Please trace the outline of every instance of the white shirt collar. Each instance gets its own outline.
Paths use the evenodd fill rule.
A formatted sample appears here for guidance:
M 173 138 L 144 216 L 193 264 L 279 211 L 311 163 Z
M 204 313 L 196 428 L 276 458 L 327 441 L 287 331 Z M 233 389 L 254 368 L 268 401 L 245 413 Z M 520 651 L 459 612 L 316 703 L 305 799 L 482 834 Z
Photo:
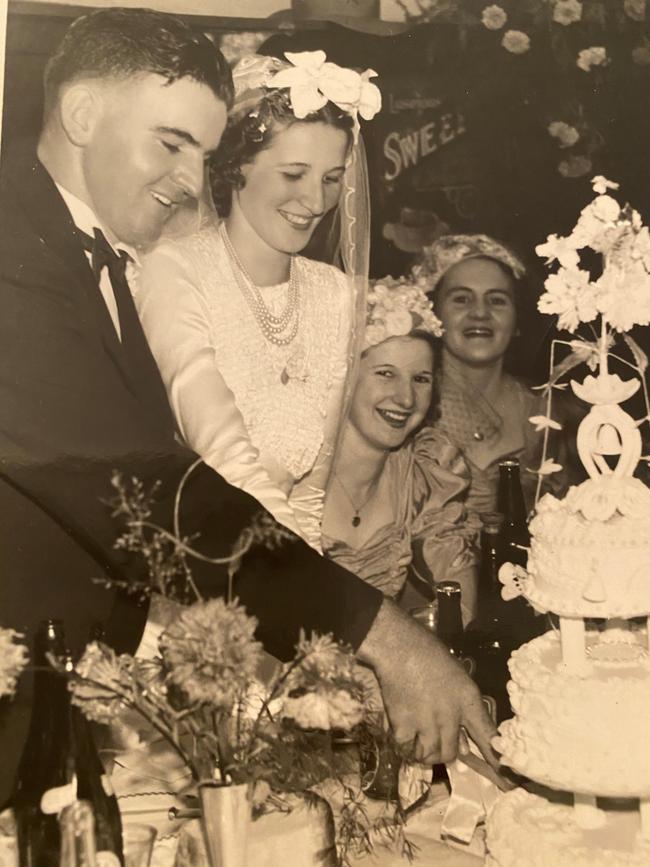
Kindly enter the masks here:
M 139 264 L 139 258 L 136 249 L 122 242 L 112 243 L 109 239 L 110 235 L 90 207 L 84 202 L 59 184 L 54 182 L 68 209 L 77 228 L 91 237 L 94 237 L 94 228 L 96 227 L 102 230 L 112 248 L 116 251 L 124 250 L 131 258 L 135 264 Z

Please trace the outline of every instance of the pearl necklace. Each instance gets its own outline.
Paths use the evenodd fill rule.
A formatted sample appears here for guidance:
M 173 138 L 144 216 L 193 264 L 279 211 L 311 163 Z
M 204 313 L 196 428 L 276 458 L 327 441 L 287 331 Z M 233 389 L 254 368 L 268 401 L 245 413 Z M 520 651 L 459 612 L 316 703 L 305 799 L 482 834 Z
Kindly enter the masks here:
M 283 312 L 278 316 L 274 316 L 264 302 L 261 292 L 251 279 L 233 247 L 225 227 L 225 223 L 221 222 L 220 232 L 225 248 L 230 260 L 232 271 L 238 286 L 249 306 L 257 322 L 264 337 L 270 342 L 277 346 L 285 346 L 291 343 L 297 334 L 300 318 L 300 299 L 299 290 L 295 278 L 294 257 L 290 259 L 289 287 L 287 304 Z

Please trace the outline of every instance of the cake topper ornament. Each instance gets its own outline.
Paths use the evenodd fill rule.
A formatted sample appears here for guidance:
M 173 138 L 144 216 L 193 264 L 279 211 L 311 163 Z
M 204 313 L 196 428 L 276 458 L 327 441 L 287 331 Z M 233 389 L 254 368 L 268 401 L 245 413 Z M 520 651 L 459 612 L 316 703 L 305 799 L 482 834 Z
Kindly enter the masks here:
M 551 375 L 546 385 L 547 415 L 534 417 L 530 422 L 545 427 L 543 458 L 538 473 L 537 502 L 540 493 L 542 475 L 548 472 L 548 429 L 559 424 L 551 418 L 552 390 L 563 386 L 558 380 L 580 363 L 586 362 L 595 375 L 587 375 L 582 383 L 571 381 L 571 387 L 577 396 L 593 406 L 580 426 L 577 439 L 579 455 L 590 477 L 596 478 L 602 475 L 631 476 L 641 456 L 641 438 L 638 426 L 650 417 L 647 388 L 643 375 L 648 363 L 645 354 L 627 332 L 634 326 L 650 324 L 650 234 L 637 211 L 626 204 L 623 208 L 609 192 L 618 190 L 618 184 L 598 175 L 591 181 L 596 197 L 581 212 L 575 227 L 567 237 L 551 235 L 535 251 L 550 264 L 557 263 L 559 267 L 545 280 L 545 290 L 538 302 L 539 311 L 558 315 L 558 328 L 574 332 L 585 323 L 592 332 L 592 339 L 554 340 L 551 352 Z M 633 395 L 641 385 L 644 391 L 646 416 L 637 423 L 618 406 Z M 591 272 L 581 267 L 581 254 L 589 249 L 602 257 L 601 274 L 593 279 Z M 625 380 L 608 370 L 608 358 L 614 358 L 634 371 L 639 379 Z M 630 352 L 633 362 L 613 352 L 619 334 Z M 559 365 L 554 364 L 555 348 L 560 345 L 568 346 L 571 351 Z M 604 456 L 619 457 L 612 469 Z M 559 470 L 561 465 L 553 464 L 553 471 Z

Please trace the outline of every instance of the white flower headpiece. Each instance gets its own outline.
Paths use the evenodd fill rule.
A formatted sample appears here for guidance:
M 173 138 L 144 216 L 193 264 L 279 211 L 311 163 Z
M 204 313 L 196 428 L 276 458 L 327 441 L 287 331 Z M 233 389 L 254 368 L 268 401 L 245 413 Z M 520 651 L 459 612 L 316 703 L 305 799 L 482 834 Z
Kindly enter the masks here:
M 494 260 L 506 266 L 518 280 L 525 275 L 525 266 L 507 247 L 489 236 L 480 234 L 470 235 L 459 234 L 442 236 L 429 246 L 424 248 L 422 254 L 422 264 L 413 270 L 426 279 L 428 291 L 435 289 L 441 279 L 450 268 L 462 261 L 473 258 L 486 258 Z
M 302 119 L 324 107 L 329 100 L 353 118 L 355 138 L 359 128 L 358 116 L 370 121 L 381 108 L 381 94 L 378 87 L 370 80 L 378 75 L 371 68 L 361 73 L 327 61 L 325 51 L 319 50 L 294 53 L 285 52 L 286 62 L 270 57 L 251 56 L 243 59 L 232 72 L 235 89 L 235 102 L 234 111 L 238 114 L 251 108 L 260 98 L 259 90 L 288 89 L 291 108 L 297 119 Z
M 385 277 L 374 284 L 369 290 L 364 345 L 364 349 L 378 344 L 391 337 L 408 335 L 415 331 L 423 331 L 439 337 L 443 334 L 442 324 L 433 311 L 433 305 L 424 292 L 425 281 L 421 278 L 404 277 L 397 279 Z

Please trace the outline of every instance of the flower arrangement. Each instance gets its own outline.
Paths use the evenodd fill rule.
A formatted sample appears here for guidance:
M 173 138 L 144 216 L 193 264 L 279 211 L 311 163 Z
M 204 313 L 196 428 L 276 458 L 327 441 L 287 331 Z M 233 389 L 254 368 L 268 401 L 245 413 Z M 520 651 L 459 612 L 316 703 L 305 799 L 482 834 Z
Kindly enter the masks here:
M 406 20 L 418 25 L 451 24 L 457 29 L 461 51 L 470 50 L 479 78 L 495 75 L 495 69 L 513 67 L 509 74 L 525 81 L 533 75 L 539 76 L 532 102 L 540 131 L 551 123 L 569 124 L 580 136 L 571 146 L 557 139 L 560 146 L 574 149 L 570 159 L 558 154 L 555 161 L 558 173 L 567 180 L 584 176 L 593 171 L 594 160 L 604 147 L 608 120 L 607 109 L 601 108 L 608 97 L 608 84 L 618 78 L 635 77 L 640 67 L 650 64 L 650 42 L 647 31 L 648 10 L 646 0 L 622 0 L 613 4 L 598 0 L 501 0 L 497 3 L 469 3 L 464 0 L 397 0 Z M 525 103 L 518 106 L 518 111 L 528 111 Z
M 544 292 L 538 300 L 538 310 L 558 316 L 558 328 L 574 333 L 586 326 L 587 336 L 580 334 L 571 340 L 554 340 L 551 352 L 549 381 L 543 386 L 547 397 L 546 415 L 530 418 L 537 430 L 544 430 L 544 452 L 538 475 L 537 499 L 540 491 L 542 477 L 563 468 L 547 456 L 549 430 L 562 427 L 551 416 L 552 390 L 567 387 L 559 380 L 577 365 L 584 363 L 593 371 L 599 370 L 598 378 L 588 377 L 582 385 L 573 382 L 574 392 L 594 405 L 616 404 L 628 399 L 640 387 L 637 381 L 624 381 L 608 372 L 608 358 L 634 370 L 643 387 L 646 415 L 637 425 L 650 420 L 650 404 L 644 374 L 648 364 L 647 357 L 628 332 L 634 325 L 650 325 L 650 234 L 639 213 L 628 205 L 622 207 L 610 192 L 618 189 L 618 184 L 597 175 L 591 182 L 596 196 L 581 212 L 574 228 L 568 236 L 549 235 L 545 243 L 536 246 L 536 253 L 558 268 L 546 278 Z M 602 265 L 596 277 L 584 264 L 584 255 L 600 255 Z M 619 334 L 632 357 L 632 362 L 613 351 Z M 554 364 L 556 346 L 567 346 L 571 352 L 558 364 Z
M 26 648 L 17 640 L 23 637 L 15 630 L 0 627 L 0 698 L 14 695 L 18 679 L 28 662 L 28 656 Z
M 397 278 L 385 277 L 375 282 L 368 292 L 366 328 L 364 342 L 364 348 L 376 345 L 391 337 L 404 336 L 415 330 L 425 331 L 439 337 L 443 334 L 442 324 L 434 312 L 432 303 L 425 294 L 428 284 L 425 276 L 416 267 L 410 276 Z
M 91 721 L 109 723 L 125 710 L 153 728 L 181 759 L 195 784 L 247 785 L 252 810 L 257 814 L 274 810 L 290 811 L 295 796 L 313 800 L 320 787 L 335 791 L 340 810 L 337 848 L 340 861 L 345 864 L 352 853 L 372 850 L 375 841 L 396 844 L 408 858 L 413 850 L 404 833 L 404 812 L 399 805 L 375 821 L 368 819 L 358 778 L 350 780 L 350 758 L 336 749 L 336 738 L 343 733 L 362 739 L 373 735 L 370 719 L 366 725 L 367 691 L 352 653 L 328 636 L 300 636 L 293 660 L 278 666 L 271 679 L 260 680 L 263 651 L 255 636 L 257 621 L 233 598 L 202 599 L 191 576 L 190 557 L 197 555 L 188 539 L 167 531 L 151 521 L 153 491 L 148 492 L 137 478 L 128 483 L 116 474 L 113 513 L 125 520 L 126 528 L 116 542 L 117 547 L 142 554 L 148 566 L 148 577 L 133 589 L 140 595 L 155 591 L 174 601 L 196 600 L 181 611 L 158 638 L 158 655 L 151 660 L 118 653 L 99 641 L 89 644 L 73 672 L 67 672 L 73 701 Z M 257 521 L 241 535 L 228 562 L 233 576 L 245 551 L 255 542 L 272 547 L 288 542 L 294 536 L 268 519 Z M 177 494 L 177 507 L 186 475 Z

